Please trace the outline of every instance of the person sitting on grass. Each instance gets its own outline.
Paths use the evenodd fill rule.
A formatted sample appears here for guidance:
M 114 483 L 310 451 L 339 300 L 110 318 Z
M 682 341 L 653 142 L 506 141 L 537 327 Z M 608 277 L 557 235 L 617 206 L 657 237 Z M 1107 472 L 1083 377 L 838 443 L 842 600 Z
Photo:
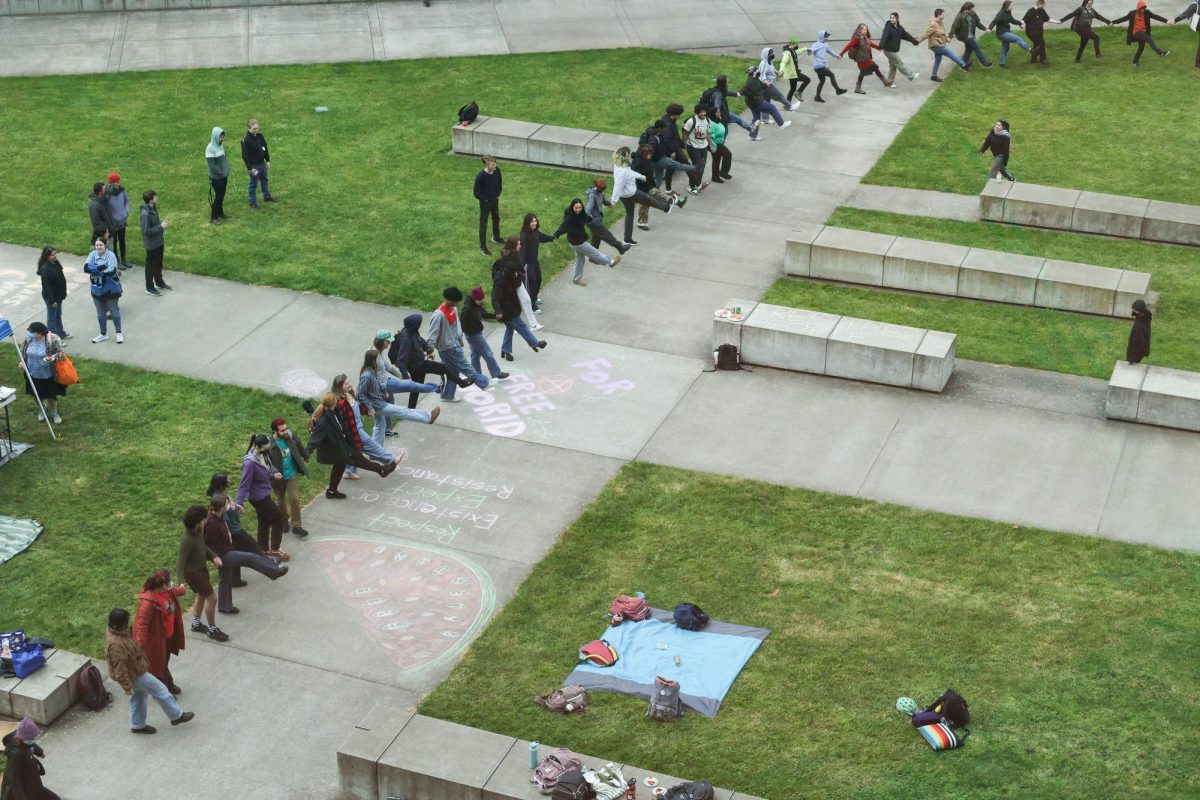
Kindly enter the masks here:
M 130 699 L 130 732 L 137 734 L 155 734 L 157 729 L 147 724 L 147 695 L 153 697 L 174 726 L 186 723 L 195 717 L 193 712 L 183 710 L 165 685 L 149 671 L 147 657 L 141 646 L 130 635 L 129 626 L 130 614 L 126 609 L 114 608 L 109 615 L 106 636 L 106 656 L 110 677 L 119 684 Z M 184 522 L 200 514 L 200 519 L 194 524 L 197 529 L 203 520 L 204 509 L 196 506 L 189 509 Z

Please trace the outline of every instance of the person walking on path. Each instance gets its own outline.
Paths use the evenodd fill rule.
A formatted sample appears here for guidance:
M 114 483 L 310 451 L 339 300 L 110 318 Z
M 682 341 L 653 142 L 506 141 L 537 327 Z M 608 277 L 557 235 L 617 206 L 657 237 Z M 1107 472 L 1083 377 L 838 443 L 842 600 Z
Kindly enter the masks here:
M 173 695 L 179 695 L 182 691 L 174 681 L 169 669 L 170 655 L 178 655 L 186 643 L 181 611 L 177 600 L 188 592 L 184 584 L 172 586 L 170 572 L 165 569 L 158 569 L 144 582 L 133 626 L 132 636 L 146 654 L 149 673 L 162 682 Z
M 752 139 L 757 140 L 761 125 L 766 124 L 771 120 L 782 129 L 787 128 L 792 124 L 790 120 L 785 122 L 779 110 L 766 96 L 766 88 L 757 74 L 758 66 L 754 65 L 747 69 L 747 79 L 740 92 L 744 99 L 754 121 L 751 134 Z
M 141 647 L 131 636 L 129 630 L 129 612 L 124 609 L 116 608 L 110 611 L 106 636 L 106 656 L 110 677 L 119 684 L 130 699 L 130 728 L 134 734 L 155 734 L 157 729 L 147 724 L 147 696 L 153 697 L 174 726 L 186 723 L 194 718 L 193 712 L 183 710 L 165 685 L 148 670 L 148 659 Z M 189 514 L 204 511 L 198 506 L 189 509 Z
M 57 250 L 51 246 L 44 246 L 40 254 L 36 271 L 41 283 L 41 294 L 47 310 L 47 318 L 46 325 L 48 329 L 62 339 L 68 339 L 72 336 L 64 330 L 62 318 L 62 305 L 67 296 L 67 285 L 64 270 L 58 258 Z
M 1015 18 L 1012 13 L 1012 6 L 1013 0 L 1004 0 L 1000 9 L 988 27 L 989 30 L 994 30 L 1001 43 L 999 65 L 1002 69 L 1006 69 L 1006 59 L 1011 45 L 1016 44 L 1027 52 L 1031 52 L 1031 47 L 1023 38 L 1011 31 L 1012 26 L 1022 27 L 1022 23 Z
M 495 319 L 495 314 L 488 311 L 482 304 L 486 294 L 482 287 L 474 287 L 465 301 L 460 314 L 461 325 L 470 349 L 470 358 L 472 369 L 477 372 L 481 372 L 481 362 L 486 364 L 490 377 L 495 380 L 502 380 L 509 377 L 509 373 L 505 372 L 497 362 L 484 333 L 483 319 Z
M 217 225 L 222 218 L 226 218 L 223 208 L 223 202 L 226 192 L 230 168 L 223 144 L 226 135 L 222 128 L 214 127 L 211 132 L 211 139 L 205 151 L 207 166 L 208 176 L 213 192 L 213 198 L 210 202 L 211 209 L 210 224 Z
M 93 191 L 88 197 L 88 209 L 92 231 L 90 241 L 102 240 L 107 244 L 110 238 L 112 226 L 112 222 L 106 199 L 106 190 L 104 182 L 96 182 L 93 186 Z
M 934 54 L 934 62 L 931 73 L 931 81 L 938 82 L 943 80 L 937 75 L 942 58 L 947 58 L 963 69 L 967 69 L 966 63 L 947 46 L 949 39 L 944 28 L 944 9 L 939 8 L 934 11 L 934 16 L 930 19 L 922 36 L 918 38 L 918 42 L 928 41 L 928 47 Z
M 1011 182 L 1016 180 L 1007 170 L 1011 145 L 1010 125 L 1006 120 L 1000 118 L 989 132 L 980 148 L 979 153 L 983 154 L 990 149 L 993 155 L 992 165 L 988 174 L 991 179 L 1000 182 L 1002 176 Z
M 392 362 L 392 353 L 398 351 L 394 335 L 386 329 L 381 329 L 376 332 L 372 345 L 379 353 L 377 372 L 379 383 L 383 388 L 389 402 L 394 402 L 392 395 L 406 392 L 410 393 L 410 402 L 407 408 L 415 408 L 418 394 L 440 392 L 441 388 L 440 384 L 435 382 L 421 383 L 408 379 L 404 370 Z M 422 348 L 426 345 L 417 333 L 417 339 Z M 385 434 L 389 436 L 399 435 L 388 429 Z M 432 363 L 437 370 L 441 370 L 441 364 Z M 420 315 L 417 313 L 417 323 L 419 331 Z
M 980 47 L 976 37 L 986 30 L 975 9 L 974 2 L 964 2 L 951 25 L 950 35 L 965 45 L 960 66 L 969 70 L 973 53 L 978 58 L 980 63 L 989 68 L 994 65 L 988 59 Z
M 522 318 L 522 310 L 518 295 L 518 288 L 522 282 L 518 256 L 520 241 L 518 236 L 511 236 L 506 241 L 500 257 L 493 265 L 492 270 L 493 285 L 492 292 L 492 301 L 496 320 L 505 324 L 505 330 L 501 346 L 501 357 L 510 362 L 514 360 L 512 349 L 514 331 L 519 334 L 524 341 L 536 352 L 547 347 L 547 341 L 536 339 Z
M 1193 2 L 1173 20 L 1175 24 L 1190 19 L 1189 26 L 1193 32 L 1200 32 L 1200 3 Z M 1195 60 L 1195 67 L 1200 69 L 1200 44 L 1198 44 Z
M 309 453 L 290 430 L 286 420 L 277 417 L 272 423 L 271 443 L 268 455 L 273 472 L 280 475 L 279 479 L 272 478 L 272 488 L 275 494 L 276 504 L 283 512 L 285 533 L 290 531 L 295 536 L 304 537 L 309 534 L 302 526 L 301 507 L 298 490 L 300 477 L 308 477 L 307 463 Z
M 871 39 L 869 28 L 865 23 L 861 23 L 837 57 L 841 58 L 847 54 L 856 62 L 859 72 L 856 83 L 855 94 L 867 94 L 862 88 L 863 78 L 874 73 L 887 88 L 895 88 L 884 77 L 880 69 L 873 59 L 871 49 L 881 50 L 880 46 Z
M 683 106 L 677 103 L 671 103 L 666 107 L 664 115 L 660 119 L 662 126 L 663 143 L 669 156 L 669 161 L 676 166 L 668 165 L 663 178 L 663 182 L 667 190 L 670 191 L 674 170 L 678 169 L 689 172 L 689 184 L 691 174 L 696 171 L 695 165 L 691 164 L 687 157 L 685 147 L 678 128 L 678 118 L 682 115 L 684 110 Z
M 1133 302 L 1132 309 L 1133 322 L 1127 343 L 1126 360 L 1131 364 L 1137 364 L 1150 355 L 1151 331 L 1152 312 L 1148 309 L 1145 301 L 1140 299 Z
M 614 183 L 612 193 L 613 204 L 619 200 L 625 209 L 624 237 L 626 244 L 636 244 L 632 237 L 635 203 L 653 207 L 665 213 L 670 213 L 675 206 L 682 207 L 687 200 L 677 198 L 665 200 L 642 191 L 637 186 L 638 180 L 645 180 L 644 176 L 633 170 L 631 153 L 629 147 L 622 147 L 614 151 Z M 582 276 L 582 258 L 577 250 L 576 255 L 576 272 Z M 615 267 L 620 260 L 619 254 L 608 266 Z M 701 187 L 707 185 L 705 181 Z M 568 224 L 564 218 L 564 225 Z M 702 162 L 698 162 L 702 168 Z
M 896 72 L 900 73 L 910 81 L 916 80 L 920 75 L 908 67 L 904 62 L 899 54 L 900 47 L 903 41 L 907 41 L 914 45 L 919 43 L 900 23 L 899 14 L 893 12 L 885 23 L 880 42 L 880 46 L 889 63 L 889 70 L 885 80 L 889 86 L 894 87 Z
M 360 373 L 355 395 L 373 417 L 375 422 L 371 438 L 386 453 L 384 445 L 385 434 L 389 430 L 392 419 L 410 420 L 424 424 L 432 424 L 440 414 L 440 406 L 435 406 L 432 411 L 427 411 L 399 406 L 390 402 L 384 381 L 380 380 L 379 363 L 380 352 L 373 347 L 366 351 Z
M 275 556 L 288 560 L 288 556 L 280 551 L 281 540 L 286 517 L 273 500 L 272 481 L 282 481 L 282 473 L 272 469 L 268 454 L 271 447 L 271 440 L 263 434 L 252 434 L 242 464 L 242 476 L 237 489 L 236 504 L 242 508 L 248 499 L 257 514 L 257 538 L 259 546 L 268 557 Z
M 184 515 L 184 532 L 181 537 L 175 572 L 196 595 L 192 611 L 191 631 L 203 634 L 214 640 L 220 642 L 228 641 L 229 636 L 215 626 L 215 613 L 216 599 L 207 565 L 210 559 L 219 569 L 224 561 L 206 545 L 203 536 L 203 525 L 208 513 L 203 506 L 191 506 Z M 201 619 L 202 613 L 208 624 Z
M 171 286 L 166 283 L 163 277 L 164 235 L 168 225 L 168 221 L 160 219 L 158 208 L 158 195 L 152 188 L 143 193 L 143 202 L 139 211 L 141 233 L 146 251 L 145 276 L 145 290 L 147 294 L 156 297 L 161 296 L 161 290 L 171 290 Z
M 641 176 L 643 180 L 634 182 L 642 184 L 642 191 L 653 198 L 666 203 L 674 203 L 678 195 L 674 192 L 668 193 L 658 186 L 656 182 L 653 160 L 653 148 L 648 144 L 639 144 L 637 152 L 631 160 L 630 167 L 634 172 Z M 640 230 L 649 231 L 649 204 L 639 203 L 637 207 L 637 226 Z M 522 244 L 521 257 L 525 257 L 525 244 L 523 240 Z
M 773 48 L 765 47 L 761 50 L 757 73 L 764 86 L 764 98 L 777 101 L 790 111 L 796 111 L 799 106 L 799 101 L 789 101 L 779 89 L 777 83 L 779 75 L 774 65 L 775 53 Z
M 588 219 L 587 224 L 591 233 L 590 240 L 590 245 L 598 250 L 602 241 L 608 244 L 623 255 L 631 248 L 628 242 L 624 243 L 620 242 L 604 224 L 604 207 L 616 204 L 605 197 L 607 183 L 604 178 L 596 178 L 586 192 L 585 211 Z
M 1035 5 L 1028 9 L 1023 18 L 1025 30 L 1032 44 L 1031 57 L 1031 63 L 1039 63 L 1048 67 L 1047 52 L 1044 37 L 1044 27 L 1046 23 L 1059 24 L 1058 20 L 1053 20 L 1045 10 L 1045 0 L 1036 0 Z
M 1137 0 L 1136 7 L 1124 16 L 1113 20 L 1112 24 L 1127 23 L 1127 32 L 1126 41 L 1127 47 L 1137 41 L 1138 45 L 1132 63 L 1134 67 L 1140 67 L 1140 60 L 1146 46 L 1149 45 L 1153 51 L 1161 57 L 1166 57 L 1170 51 L 1162 50 L 1154 40 L 1151 34 L 1151 20 L 1158 21 L 1169 26 L 1175 23 L 1148 10 L 1146 0 Z
M 707 116 L 707 106 L 698 103 L 694 108 L 694 113 L 684 124 L 683 131 L 686 137 L 686 144 L 690 160 L 696 168 L 689 176 L 689 193 L 694 195 L 704 190 L 710 184 L 703 177 L 709 154 L 712 147 L 710 137 L 710 121 Z M 631 238 L 627 235 L 626 244 L 631 243 Z
M 475 177 L 473 193 L 479 204 L 479 222 L 478 233 L 480 252 L 484 255 L 491 256 L 485 238 L 488 218 L 491 217 L 493 243 L 502 243 L 500 232 L 499 200 L 502 193 L 502 175 L 494 156 L 486 155 L 481 158 L 483 167 Z
M 363 418 L 364 414 L 374 417 L 374 412 L 357 395 L 355 384 L 344 373 L 334 377 L 331 388 L 338 400 L 337 409 L 340 414 L 346 414 L 354 434 L 351 444 L 359 448 L 362 456 L 380 464 L 398 464 L 408 456 L 407 450 L 402 448 L 396 456 L 383 445 L 367 433 Z M 358 469 L 359 465 L 356 461 L 345 466 L 345 477 L 351 480 L 359 480 Z M 379 435 L 386 436 L 386 420 L 382 424 L 377 418 L 376 425 L 384 424 L 384 431 Z
M 524 218 L 520 233 L 521 246 L 519 256 L 526 278 L 526 288 L 530 297 L 530 302 L 535 314 L 542 314 L 540 294 L 542 279 L 539 252 L 541 243 L 553 242 L 553 237 L 541 230 L 539 217 L 533 213 L 527 213 Z
M 121 176 L 114 171 L 107 176 L 108 185 L 105 190 L 105 200 L 112 225 L 110 247 L 118 257 L 118 261 L 121 268 L 126 269 L 130 267 L 127 257 L 126 244 L 126 231 L 131 205 L 128 192 L 121 183 Z
M 740 97 L 741 93 L 731 91 L 728 87 L 728 79 L 727 75 L 722 74 L 717 76 L 714 86 L 707 90 L 714 118 L 718 118 L 727 125 L 735 124 L 747 131 L 751 131 L 753 120 L 748 122 L 732 112 L 729 106 L 729 97 Z M 811 81 L 805 76 L 805 86 Z M 802 51 L 807 53 L 807 47 Z M 656 178 L 655 183 L 659 183 Z
M 349 464 L 377 473 L 383 478 L 392 473 L 398 464 L 396 458 L 387 463 L 376 462 L 364 454 L 361 445 L 361 435 L 357 431 L 356 415 L 350 405 L 354 400 L 339 396 L 331 391 L 323 396 L 310 421 L 312 434 L 306 448 L 316 453 L 317 462 L 331 466 L 329 482 L 325 495 L 326 499 L 346 499 L 347 495 L 339 491 L 340 483 Z M 345 375 L 338 377 L 345 381 Z
M 119 299 L 123 292 L 115 256 L 107 250 L 103 239 L 97 239 L 94 244 L 94 248 L 84 265 L 84 271 L 89 275 L 91 296 L 96 310 L 100 333 L 90 341 L 100 343 L 108 339 L 107 331 L 108 319 L 110 315 L 113 321 L 117 343 L 124 343 L 119 305 Z
M 216 494 L 209 501 L 208 513 L 203 524 L 203 534 L 205 545 L 221 560 L 217 596 L 217 610 L 225 614 L 237 614 L 240 610 L 233 603 L 233 589 L 239 585 L 244 586 L 245 582 L 241 580 L 241 568 L 246 567 L 266 576 L 273 581 L 287 574 L 289 570 L 288 566 L 281 563 L 282 559 L 238 549 L 223 515 L 230 501 L 224 494 Z
M 242 158 L 249 176 L 248 197 L 250 207 L 257 209 L 257 186 L 261 183 L 263 202 L 274 202 L 268 183 L 268 174 L 271 164 L 269 150 L 265 138 L 261 132 L 259 123 L 255 118 L 247 121 L 247 131 L 241 142 Z
M 448 379 L 443 384 L 442 399 L 447 402 L 460 402 L 461 398 L 455 397 L 455 389 L 463 385 L 457 381 L 466 381 L 465 388 L 473 383 L 485 391 L 490 382 L 484 375 L 472 369 L 466 358 L 463 348 L 465 342 L 458 316 L 457 307 L 464 297 L 458 287 L 450 286 L 443 291 L 443 303 L 431 314 L 426 343 L 436 351 L 447 371 Z
M 575 198 L 565 210 L 562 223 L 553 235 L 554 240 L 565 234 L 569 245 L 575 255 L 571 282 L 579 286 L 586 286 L 583 276 L 585 258 L 595 263 L 614 268 L 621 259 L 621 254 L 611 257 L 603 254 L 589 243 L 589 236 L 586 226 L 587 217 L 582 199 Z
M 1088 42 L 1092 41 L 1095 56 L 1098 60 L 1102 57 L 1101 53 L 1100 38 L 1093 30 L 1094 21 L 1098 20 L 1109 26 L 1113 23 L 1093 8 L 1093 0 L 1083 0 L 1082 4 L 1073 11 L 1062 17 L 1061 22 L 1072 20 L 1071 29 L 1081 38 L 1074 62 L 1079 63 Z
M 63 358 L 63 353 L 60 336 L 50 331 L 43 323 L 35 321 L 28 326 L 26 336 L 20 346 L 21 359 L 24 363 L 26 374 L 26 393 L 40 398 L 47 414 L 56 425 L 62 423 L 58 408 L 59 398 L 65 395 L 67 387 L 56 381 L 55 363 Z M 46 418 L 39 410 L 38 421 L 42 421 Z
M 436 353 L 433 348 L 420 333 L 422 318 L 421 313 L 412 313 L 403 320 L 402 329 L 396 333 L 396 340 L 389 350 L 389 359 L 396 365 L 403 375 L 418 383 L 424 383 L 429 374 L 442 376 L 442 385 L 448 380 L 456 380 L 449 377 L 449 372 L 444 365 L 430 358 Z M 419 397 L 419 391 L 410 391 L 408 407 L 415 408 Z M 459 387 L 464 388 L 474 384 L 472 380 L 465 378 L 457 378 Z M 445 386 L 439 385 L 436 390 L 440 393 Z
M 828 67 L 828 59 L 835 56 L 828 43 L 828 32 L 823 30 L 818 32 L 817 39 L 808 50 L 813 61 L 814 70 L 819 79 L 814 100 L 820 103 L 825 102 L 820 95 L 827 79 L 835 90 L 836 95 L 845 94 L 848 90 L 843 89 L 838 85 L 835 75 Z
M 711 173 L 711 182 L 716 183 L 723 183 L 726 177 L 732 177 L 729 173 L 732 161 L 732 152 L 725 143 L 727 138 L 727 127 L 718 119 L 711 119 L 710 124 L 710 137 L 713 155 Z M 639 215 L 642 208 L 649 208 L 643 204 L 639 204 Z M 631 168 L 640 173 L 631 163 Z M 651 192 L 646 192 L 652 196 Z
M 45 757 L 45 753 L 35 740 L 41 733 L 33 719 L 25 716 L 14 730 L 7 734 L 2 741 L 6 764 L 0 787 L 0 798 L 7 800 L 60 800 L 59 795 L 44 787 L 41 777 L 45 775 L 45 769 L 40 760 Z
M 690 173 L 695 169 L 693 165 L 677 160 L 673 156 L 673 152 L 667 143 L 666 122 L 666 117 L 657 120 L 645 130 L 639 139 L 639 144 L 648 144 L 653 148 L 654 180 L 656 184 L 663 184 L 667 176 L 674 170 L 684 171 Z
M 792 38 L 782 49 L 780 64 L 778 71 L 779 77 L 786 78 L 789 82 L 789 91 L 785 98 L 785 102 L 794 109 L 793 96 L 796 102 L 803 102 L 803 93 L 812 80 L 800 68 L 799 57 L 800 49 L 798 39 Z M 726 117 L 720 120 L 726 122 Z M 807 53 L 807 48 L 803 51 Z
M 248 534 L 243 527 L 240 520 L 240 512 L 232 502 L 226 502 L 223 517 L 230 531 L 235 548 L 241 551 L 262 555 L 263 551 L 258 545 L 256 539 Z M 229 492 L 229 484 L 228 473 L 218 472 L 211 477 L 206 496 L 210 501 L 218 495 L 228 498 Z M 235 573 L 234 586 L 238 588 L 247 584 L 240 580 L 240 576 Z

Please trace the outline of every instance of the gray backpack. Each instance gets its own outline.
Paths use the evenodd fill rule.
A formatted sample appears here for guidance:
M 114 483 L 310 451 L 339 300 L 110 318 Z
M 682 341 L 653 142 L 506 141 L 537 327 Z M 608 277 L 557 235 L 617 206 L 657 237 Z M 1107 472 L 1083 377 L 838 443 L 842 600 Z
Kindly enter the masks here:
M 535 697 L 532 701 L 554 712 L 571 713 L 586 710 L 590 701 L 588 693 L 584 688 L 577 686 L 565 686 L 554 691 L 548 695 Z
M 562 775 L 573 770 L 578 771 L 582 769 L 581 759 L 573 752 L 564 748 L 558 748 L 542 759 L 531 775 L 530 782 L 534 784 L 542 794 L 551 795 L 554 791 Z
M 680 686 L 678 682 L 658 676 L 655 680 L 654 691 L 647 708 L 646 717 L 661 722 L 673 721 L 682 715 L 682 707 L 680 697 Z

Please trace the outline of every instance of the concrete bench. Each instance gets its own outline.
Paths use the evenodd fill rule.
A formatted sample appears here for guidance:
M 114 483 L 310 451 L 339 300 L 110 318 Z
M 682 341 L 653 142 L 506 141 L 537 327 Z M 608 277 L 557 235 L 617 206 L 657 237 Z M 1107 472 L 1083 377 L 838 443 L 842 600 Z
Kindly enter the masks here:
M 541 800 L 545 798 L 530 781 L 532 770 L 527 766 L 530 742 L 400 710 L 380 706 L 372 710 L 340 747 L 337 754 L 341 800 L 379 800 L 390 796 L 404 800 Z M 683 780 L 614 762 L 627 776 L 639 778 L 639 794 L 650 792 L 640 781 L 654 775 L 667 788 Z M 725 789 L 715 789 L 717 800 L 762 800 Z M 586 767 L 600 767 L 610 760 L 580 755 Z M 539 759 L 554 750 L 553 745 L 539 745 Z
M 69 709 L 78 699 L 77 676 L 90 661 L 87 657 L 56 649 L 47 652 L 46 665 L 24 678 L 12 678 L 0 679 L 0 715 L 21 718 L 27 716 L 40 725 L 49 725 Z
M 636 151 L 636 137 L 491 117 L 480 116 L 470 126 L 456 125 L 452 130 L 452 148 L 455 153 L 474 156 L 491 155 L 504 159 L 599 172 L 611 172 L 613 165 L 613 152 L 623 146 Z
M 1196 206 L 1131 197 L 1020 183 L 989 181 L 980 194 L 981 219 L 989 221 L 1196 246 L 1200 246 L 1200 206 Z
M 1200 373 L 1147 365 L 1117 362 L 1109 382 L 1105 406 L 1107 418 L 1200 432 Z
M 801 225 L 788 238 L 785 254 L 786 274 L 912 291 L 1121 317 L 1125 317 L 1134 299 L 1145 299 L 1149 290 L 1150 274 L 935 242 L 825 226 Z
M 714 349 L 727 342 L 737 345 L 742 359 L 745 363 L 937 392 L 943 391 L 953 371 L 957 337 L 953 334 L 761 303 L 750 305 L 734 299 L 729 305 L 742 305 L 744 312 L 740 323 L 721 317 L 714 317 Z

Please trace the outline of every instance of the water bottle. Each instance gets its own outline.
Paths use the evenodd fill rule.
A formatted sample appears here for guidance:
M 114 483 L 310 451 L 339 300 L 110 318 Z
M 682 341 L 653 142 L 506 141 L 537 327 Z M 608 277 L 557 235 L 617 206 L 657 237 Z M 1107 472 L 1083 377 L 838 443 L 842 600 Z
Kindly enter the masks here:
M 536 740 L 529 743 L 529 768 L 534 769 L 538 766 L 539 760 L 538 758 L 539 744 Z
M 636 795 L 637 779 L 632 777 L 628 779 L 626 791 L 624 796 L 626 800 L 636 800 Z

